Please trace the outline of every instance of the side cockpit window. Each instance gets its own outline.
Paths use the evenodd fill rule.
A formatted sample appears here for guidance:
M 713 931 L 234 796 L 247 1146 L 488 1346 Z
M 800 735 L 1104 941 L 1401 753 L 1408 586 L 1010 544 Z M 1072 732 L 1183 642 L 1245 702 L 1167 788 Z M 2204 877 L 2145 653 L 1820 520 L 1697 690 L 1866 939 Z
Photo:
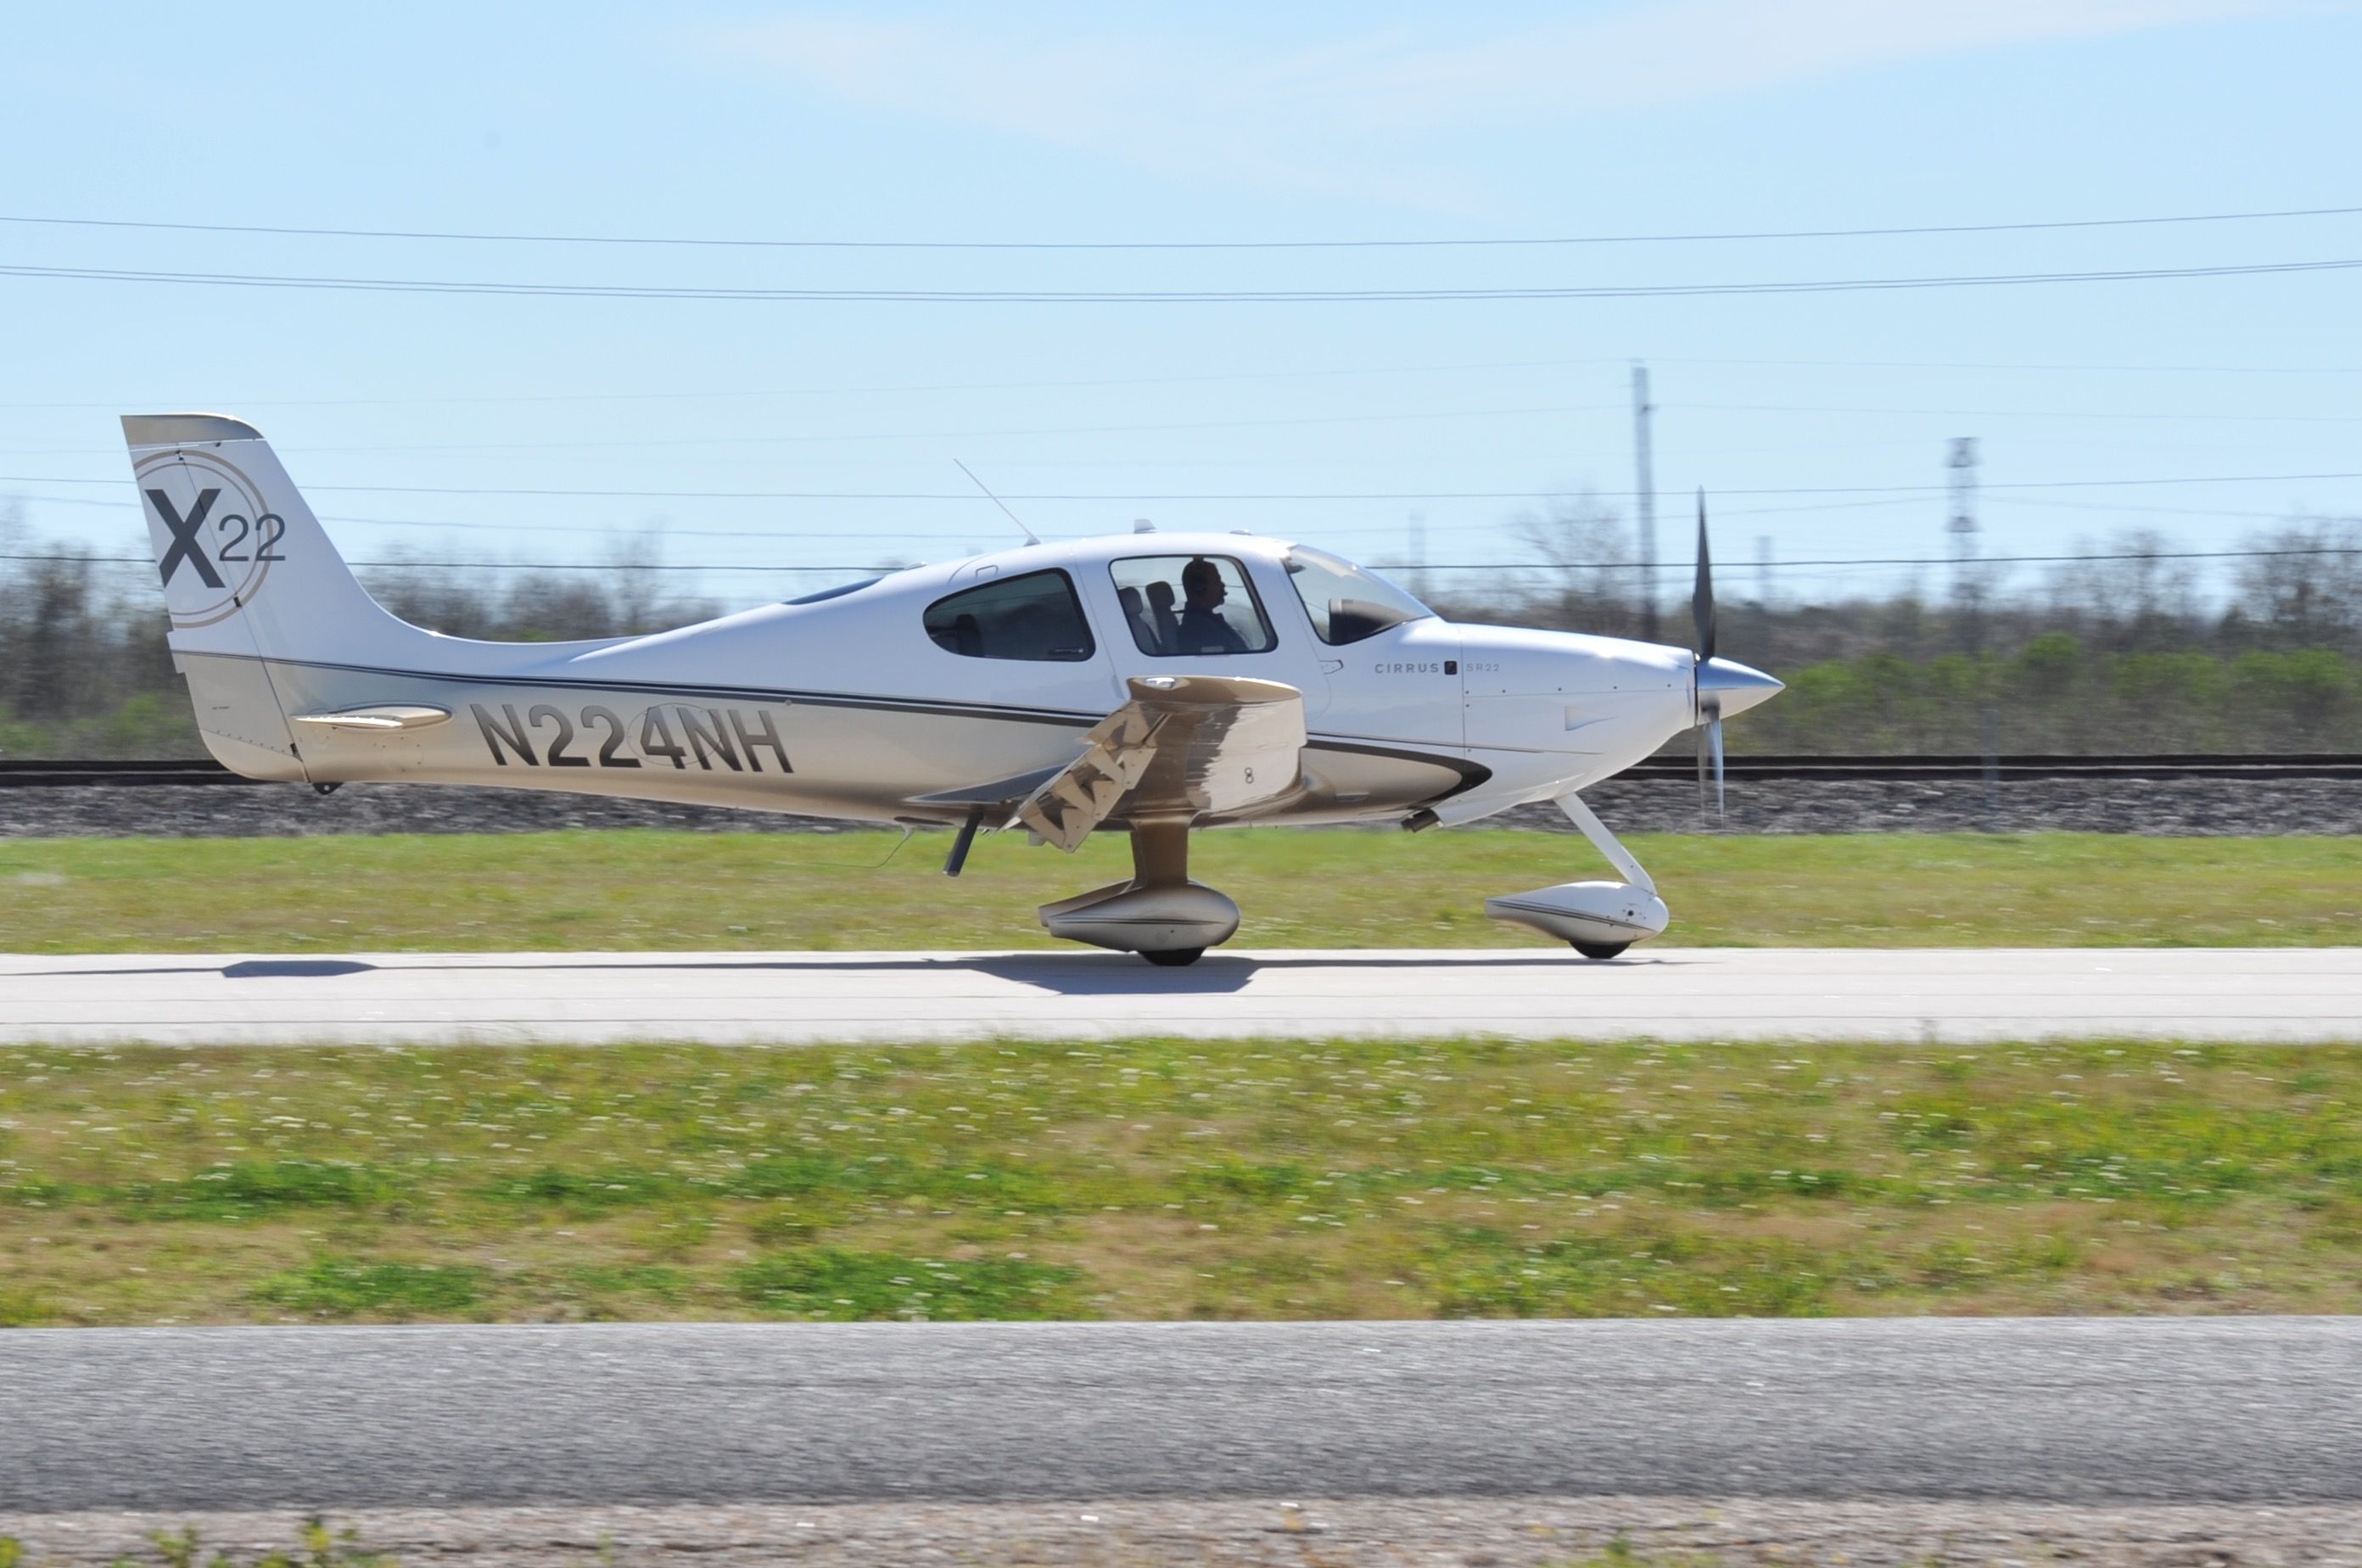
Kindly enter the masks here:
M 1128 558 L 1112 563 L 1110 569 L 1126 623 L 1140 651 L 1156 657 L 1260 653 L 1272 649 L 1276 639 L 1240 562 L 1223 556 L 1163 556 Z
M 992 581 L 939 599 L 925 611 L 924 626 L 931 640 L 948 652 L 970 657 L 1048 661 L 1079 661 L 1091 657 L 1096 648 L 1069 576 L 1053 569 Z

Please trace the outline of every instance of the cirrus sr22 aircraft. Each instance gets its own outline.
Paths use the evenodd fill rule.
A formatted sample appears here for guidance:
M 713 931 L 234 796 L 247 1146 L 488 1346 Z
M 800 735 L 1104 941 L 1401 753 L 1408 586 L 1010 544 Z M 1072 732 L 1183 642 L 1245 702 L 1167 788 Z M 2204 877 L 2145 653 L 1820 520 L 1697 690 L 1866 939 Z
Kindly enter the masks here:
M 1780 690 L 1771 676 L 1716 657 L 1702 502 L 1696 594 L 1697 651 L 1574 634 L 1449 624 L 1380 577 L 1323 551 L 1249 534 L 1138 533 L 1043 545 L 908 569 L 665 633 L 589 642 L 509 644 L 457 639 L 405 624 L 378 605 L 354 578 L 259 432 L 235 418 L 188 413 L 122 420 L 168 600 L 171 646 L 210 751 L 238 775 L 330 788 L 353 780 L 535 788 L 958 830 L 945 869 L 957 876 L 977 831 L 1019 827 L 1071 853 L 1095 830 L 1130 833 L 1134 877 L 1042 908 L 1053 934 L 1180 966 L 1234 934 L 1238 906 L 1187 875 L 1190 830 L 1236 824 L 1466 824 L 1528 802 L 1554 801 L 1622 876 L 1489 898 L 1486 910 L 1606 959 L 1664 930 L 1669 913 L 1647 874 L 1579 796 L 1694 727 L 1721 782 L 1720 720 Z

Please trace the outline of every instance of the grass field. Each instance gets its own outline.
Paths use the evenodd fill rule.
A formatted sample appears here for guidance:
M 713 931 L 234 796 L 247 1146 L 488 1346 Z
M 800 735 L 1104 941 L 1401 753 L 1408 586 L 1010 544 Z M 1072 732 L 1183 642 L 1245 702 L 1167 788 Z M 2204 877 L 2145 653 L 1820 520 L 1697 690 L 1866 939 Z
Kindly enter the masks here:
M 1036 905 L 1129 874 L 1122 839 L 1094 838 L 1074 857 L 1009 836 L 982 841 L 963 878 L 939 874 L 946 835 L 923 834 L 891 857 L 891 835 L 712 834 L 633 831 L 542 834 L 248 839 L 0 840 L 0 951 L 29 952 L 1002 947 L 1052 944 L 1034 917 Z M 2032 835 L 1643 836 L 1630 841 L 1673 908 L 1672 940 L 1688 944 L 1884 945 L 2317 944 L 2362 941 L 2362 838 L 2176 839 L 2062 834 Z M 1540 944 L 1541 937 L 1484 918 L 1484 896 L 1609 873 L 1579 838 L 1506 831 L 1391 834 L 1261 830 L 1201 834 L 1192 870 L 1237 899 L 1246 915 L 1240 944 L 1286 947 Z
M 1021 1043 L 863 1049 L 0 1049 L 0 1323 L 633 1318 L 1315 1318 L 1960 1312 L 2352 1311 L 2362 1308 L 2362 1047 L 2231 1047 L 2096 1042 L 1959 1050 L 1480 1042 L 1204 1043 L 1137 1040 L 1087 1048 Z

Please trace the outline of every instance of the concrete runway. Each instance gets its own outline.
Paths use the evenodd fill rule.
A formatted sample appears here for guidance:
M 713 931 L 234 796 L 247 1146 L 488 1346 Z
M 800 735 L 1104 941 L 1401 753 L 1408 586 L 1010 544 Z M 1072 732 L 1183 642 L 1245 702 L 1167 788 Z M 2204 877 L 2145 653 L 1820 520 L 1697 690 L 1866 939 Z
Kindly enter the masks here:
M 2362 1501 L 2362 1320 L 2221 1318 L 1330 1324 L 681 1325 L 7 1331 L 0 1334 L 0 1511 L 459 1506 L 571 1501 L 644 1504 L 1081 1498 L 1609 1496 L 2323 1503 Z
M 997 954 L 867 953 L 0 956 L 0 1042 L 299 1043 L 604 1042 L 636 1038 L 740 1043 L 966 1038 L 1003 1032 L 1062 1039 L 1146 1032 L 1190 1035 L 1492 1033 L 1541 1035 L 1978 1041 L 2065 1034 L 2313 1042 L 2362 1038 L 2362 949 L 1685 949 L 1658 946 L 1602 965 L 1549 949 L 1219 952 L 1187 969 L 1160 970 L 1129 955 L 1078 951 Z

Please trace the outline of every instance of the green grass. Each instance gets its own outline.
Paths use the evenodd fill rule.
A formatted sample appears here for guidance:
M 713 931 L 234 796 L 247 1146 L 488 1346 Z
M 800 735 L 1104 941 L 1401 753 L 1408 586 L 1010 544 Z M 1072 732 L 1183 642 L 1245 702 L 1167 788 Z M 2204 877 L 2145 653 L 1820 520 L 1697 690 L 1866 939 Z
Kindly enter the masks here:
M 482 1270 L 471 1264 L 437 1265 L 319 1257 L 303 1268 L 274 1275 L 259 1283 L 254 1291 L 255 1300 L 319 1317 L 446 1318 L 463 1313 L 479 1305 Z
M 502 1050 L 0 1048 L 0 1320 L 17 1324 L 620 1319 L 1403 1318 L 1457 1316 L 2362 1310 L 2362 1048 L 2048 1043 L 1981 1048 L 1472 1042 L 1142 1042 L 770 1049 L 646 1046 Z
M 1096 836 L 1074 857 L 1009 836 L 985 840 L 959 880 L 939 874 L 944 834 L 922 835 L 888 861 L 891 836 L 625 832 L 511 835 L 0 841 L 0 952 L 884 948 L 1051 945 L 1033 912 L 1039 904 L 1129 874 L 1123 840 Z M 2320 944 L 2362 941 L 2362 838 L 2173 839 L 2059 834 L 2033 835 L 1640 836 L 1631 842 L 1675 911 L 1670 939 L 1691 944 L 1883 945 Z M 1245 945 L 1322 947 L 1541 944 L 1541 937 L 1484 918 L 1484 896 L 1607 873 L 1578 837 L 1491 830 L 1421 834 L 1264 830 L 1208 834 L 1198 838 L 1193 871 L 1242 904 Z

